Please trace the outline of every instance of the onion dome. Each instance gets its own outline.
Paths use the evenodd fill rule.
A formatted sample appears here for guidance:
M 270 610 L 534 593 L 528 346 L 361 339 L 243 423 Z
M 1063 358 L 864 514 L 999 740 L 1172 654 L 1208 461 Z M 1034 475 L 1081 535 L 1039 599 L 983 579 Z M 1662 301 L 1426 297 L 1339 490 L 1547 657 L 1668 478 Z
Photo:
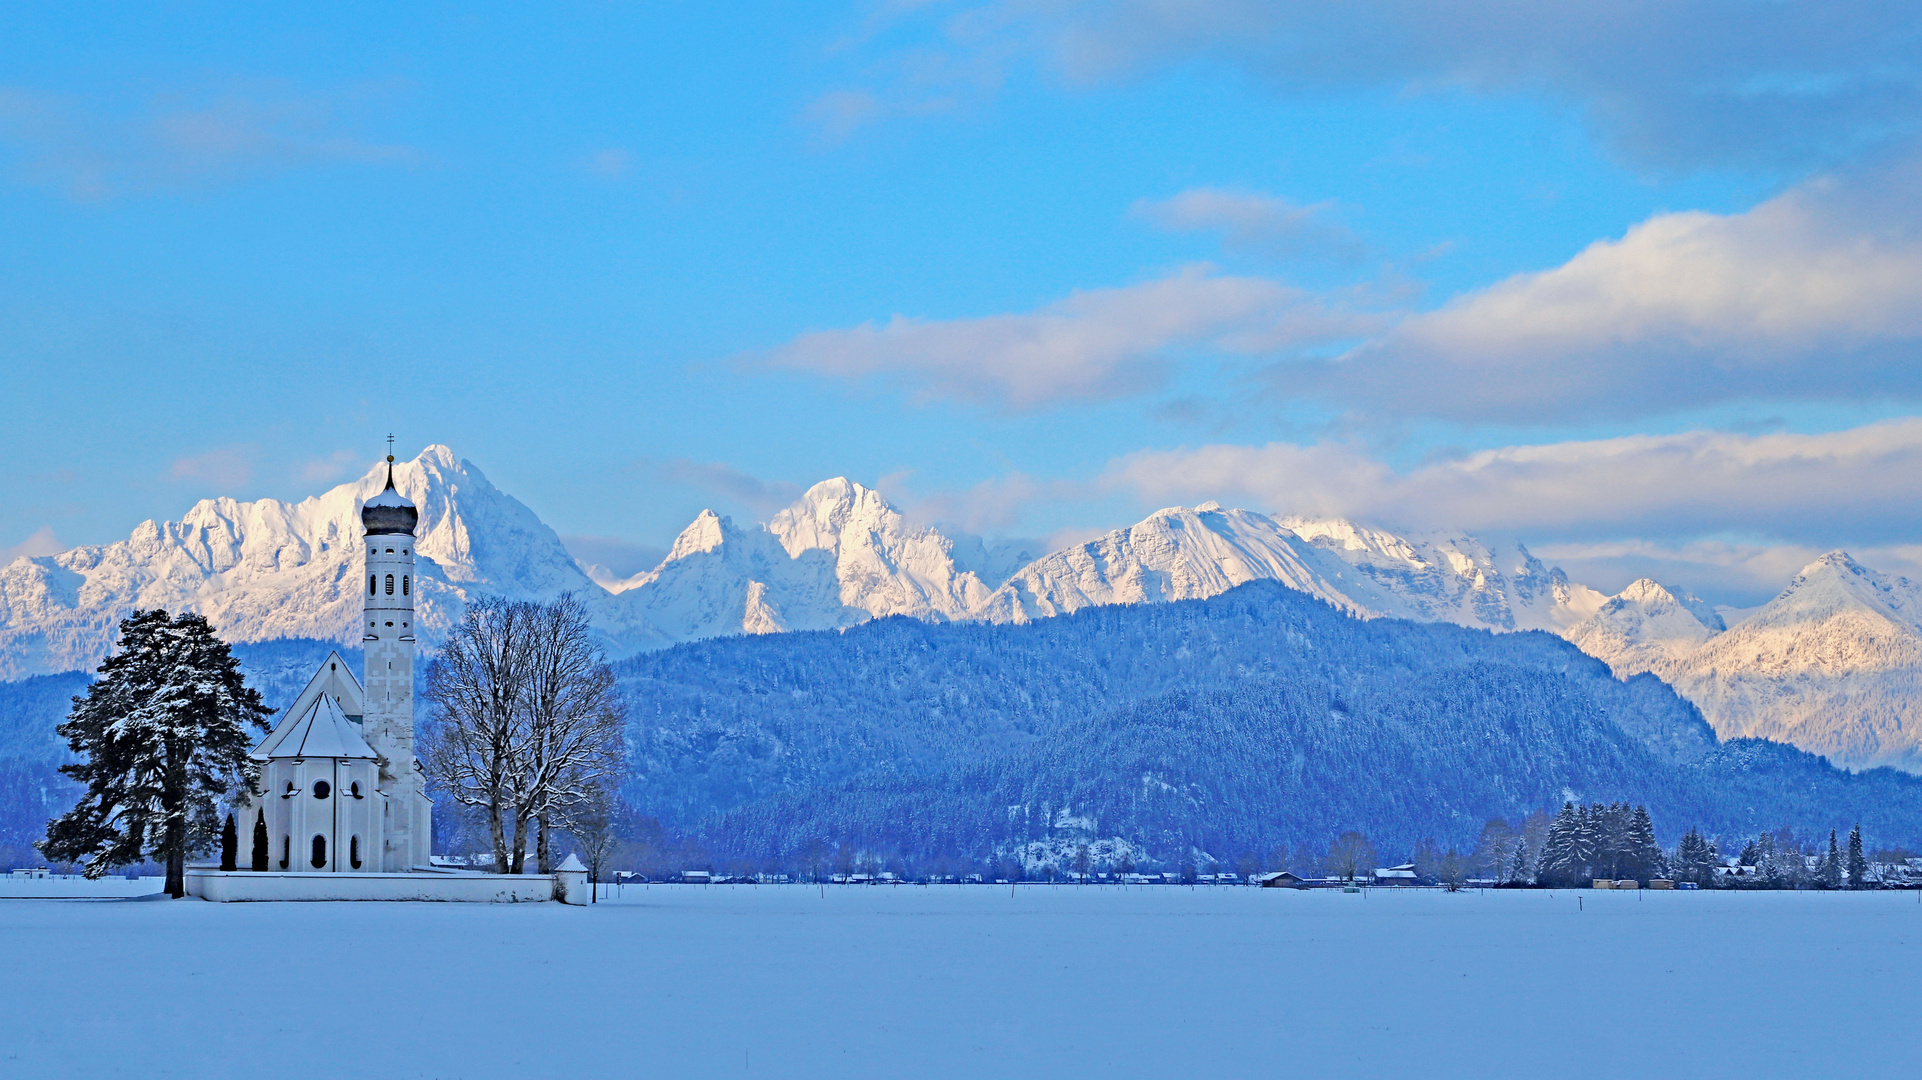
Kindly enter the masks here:
M 392 472 L 394 458 L 389 454 L 387 483 L 383 491 L 375 497 L 366 501 L 361 512 L 361 518 L 366 535 L 413 535 L 418 522 L 418 509 L 395 490 Z

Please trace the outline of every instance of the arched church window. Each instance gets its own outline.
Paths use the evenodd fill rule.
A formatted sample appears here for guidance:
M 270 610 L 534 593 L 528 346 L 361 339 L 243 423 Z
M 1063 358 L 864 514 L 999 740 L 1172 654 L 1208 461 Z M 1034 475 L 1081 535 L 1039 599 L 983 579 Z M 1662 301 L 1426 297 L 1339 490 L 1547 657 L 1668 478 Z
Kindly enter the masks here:
M 357 780 L 350 784 L 349 796 L 355 799 L 362 799 L 363 797 L 361 790 L 361 786 Z
M 376 590 L 377 580 L 375 575 L 369 575 L 369 595 L 376 595 Z
M 359 839 L 356 834 L 350 838 L 350 867 L 357 870 L 361 867 L 362 863 L 359 851 Z
M 318 869 L 325 868 L 327 861 L 326 853 L 327 841 L 323 835 L 315 835 L 312 840 L 310 862 L 313 868 Z
M 313 796 L 317 799 L 327 799 L 331 793 L 331 784 L 325 779 L 315 780 L 312 786 Z
M 404 596 L 409 595 L 409 579 L 407 575 L 402 575 L 402 595 Z
M 282 854 L 279 861 L 279 865 L 282 870 L 288 869 L 290 864 L 290 859 L 291 837 L 283 834 L 283 845 Z
M 288 781 L 285 785 L 285 789 L 283 794 L 283 798 L 290 798 L 297 794 L 297 789 L 292 781 Z
M 395 580 L 392 574 L 386 576 L 385 583 L 385 591 L 388 596 L 394 593 Z

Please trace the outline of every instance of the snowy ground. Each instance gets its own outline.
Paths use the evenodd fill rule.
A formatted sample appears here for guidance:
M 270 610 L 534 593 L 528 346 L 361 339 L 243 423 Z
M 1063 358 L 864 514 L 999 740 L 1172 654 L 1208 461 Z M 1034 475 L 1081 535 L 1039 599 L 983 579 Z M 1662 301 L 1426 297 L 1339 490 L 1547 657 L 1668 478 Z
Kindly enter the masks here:
M 0 900 L 8 972 L 0 978 L 0 1075 L 446 1078 L 648 1076 L 686 1072 L 799 1078 L 885 1071 L 914 1076 L 1173 1076 L 1331 1068 L 1431 1076 L 1673 1071 L 1692 1076 L 1849 1076 L 1907 1067 L 1922 1006 L 1922 904 L 1915 893 L 1308 893 L 1240 888 L 988 887 L 654 887 L 594 907 L 397 904 L 234 904 L 155 900 Z

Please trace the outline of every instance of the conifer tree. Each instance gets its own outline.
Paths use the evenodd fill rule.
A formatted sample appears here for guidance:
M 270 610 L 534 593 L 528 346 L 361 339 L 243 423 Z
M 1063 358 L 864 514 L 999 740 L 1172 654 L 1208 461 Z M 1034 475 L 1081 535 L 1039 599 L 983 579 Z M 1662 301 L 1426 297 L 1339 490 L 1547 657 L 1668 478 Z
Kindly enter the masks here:
M 1578 848 L 1583 813 L 1570 802 L 1566 802 L 1550 823 L 1537 864 L 1537 878 L 1541 883 L 1553 886 L 1566 886 L 1575 884 L 1584 869 Z
M 1512 883 L 1525 884 L 1529 882 L 1532 876 L 1529 858 L 1528 837 L 1524 834 L 1516 836 L 1507 873 L 1506 880 Z
M 1863 887 L 1866 883 L 1868 866 L 1864 855 L 1861 831 L 1859 823 L 1852 828 L 1848 843 L 1846 870 L 1848 885 L 1851 889 Z
M 230 811 L 226 816 L 222 829 L 221 840 L 221 859 L 219 868 L 223 871 L 233 871 L 237 869 L 238 840 L 236 818 Z
M 1697 828 L 1692 826 L 1679 842 L 1676 852 L 1675 871 L 1679 879 L 1705 885 L 1710 861 L 1705 854 L 1706 842 Z
M 88 878 L 102 877 L 110 868 L 152 856 L 166 863 L 166 893 L 183 896 L 185 859 L 215 836 L 218 801 L 257 782 L 257 767 L 247 757 L 252 742 L 249 727 L 265 731 L 268 714 L 257 692 L 245 685 L 235 658 L 202 616 L 187 613 L 172 619 L 165 610 L 138 611 L 121 622 L 119 650 L 100 664 L 99 675 L 57 730 L 80 760 L 60 769 L 86 787 L 77 806 L 49 824 L 42 850 L 51 858 L 83 863 Z
M 1844 868 L 1835 830 L 1831 829 L 1827 851 L 1820 866 L 1819 874 L 1823 887 L 1831 889 L 1838 888 L 1842 884 Z
M 1577 807 L 1571 852 L 1571 885 L 1577 880 L 1591 878 L 1598 875 L 1597 864 L 1604 854 L 1605 808 L 1599 803 L 1585 808 Z
M 1615 803 L 1604 806 L 1598 804 L 1594 809 L 1594 846 L 1591 860 L 1594 875 L 1613 879 L 1627 876 L 1630 870 L 1629 811 L 1627 803 Z
M 252 832 L 251 869 L 257 872 L 266 872 L 269 868 L 269 837 L 263 811 L 258 811 Z
M 1772 886 L 1779 884 L 1780 872 L 1777 857 L 1776 839 L 1773 833 L 1764 830 L 1756 839 L 1754 862 L 1758 877 Z
M 1665 875 L 1667 868 L 1666 861 L 1654 835 L 1652 820 L 1645 807 L 1638 805 L 1628 817 L 1626 862 L 1636 878 L 1643 881 Z

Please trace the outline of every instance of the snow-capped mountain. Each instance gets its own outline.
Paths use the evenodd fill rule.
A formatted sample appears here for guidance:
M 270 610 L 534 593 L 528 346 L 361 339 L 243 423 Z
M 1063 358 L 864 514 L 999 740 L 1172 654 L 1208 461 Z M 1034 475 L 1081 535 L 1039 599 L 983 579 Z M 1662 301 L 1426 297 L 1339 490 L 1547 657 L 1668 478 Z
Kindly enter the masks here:
M 0 568 L 0 679 L 63 670 L 90 670 L 106 652 L 121 619 L 137 608 L 193 609 L 207 616 L 227 639 L 241 643 L 303 636 L 351 643 L 359 639 L 360 505 L 385 485 L 385 467 L 302 502 L 202 500 L 176 522 L 144 521 L 125 541 L 14 561 Z M 415 460 L 395 465 L 395 486 L 420 509 L 420 622 L 426 635 L 439 635 L 458 619 L 468 596 L 476 591 L 516 597 L 549 597 L 573 590 L 593 599 L 598 593 L 554 535 L 525 505 L 496 489 L 470 462 L 458 461 L 445 446 L 429 446 Z M 621 640 L 645 637 L 645 628 L 623 624 L 617 611 L 596 610 L 607 634 Z
M 1645 577 L 1630 584 L 1622 593 L 1608 599 L 1591 617 L 1566 631 L 1566 637 L 1585 652 L 1607 662 L 1619 677 L 1651 672 L 1671 683 L 1677 668 L 1710 639 L 1725 629 L 1721 616 L 1706 603 L 1686 592 L 1672 591 Z
M 1342 566 L 1268 517 L 1246 510 L 1224 510 L 1216 503 L 1206 503 L 1197 508 L 1167 508 L 1134 525 L 1044 557 L 1023 568 L 994 592 L 975 614 L 991 621 L 1021 623 L 1096 606 L 1163 602 L 1211 597 L 1250 580 L 1273 580 L 1315 596 L 1351 614 L 1366 615 L 1373 609 L 1349 595 L 1338 582 Z
M 1662 671 L 1656 671 L 1699 707 L 1721 738 L 1748 736 L 1790 743 L 1852 769 L 1886 765 L 1922 773 L 1922 726 L 1915 721 L 1922 698 L 1922 584 L 1864 567 L 1842 552 L 1832 552 L 1809 564 L 1773 601 L 1729 630 L 1713 636 Z
M 538 517 L 445 447 L 433 446 L 395 469 L 396 486 L 421 509 L 421 628 L 431 643 L 477 594 L 549 598 L 572 592 L 586 600 L 611 655 L 715 636 L 846 627 L 879 616 L 1020 623 L 1095 606 L 1207 598 L 1249 581 L 1274 580 L 1360 618 L 1396 617 L 1505 631 L 1539 629 L 1562 634 L 1623 677 L 1651 671 L 1696 704 L 1722 737 L 1757 736 L 1791 743 L 1853 768 L 1887 764 L 1922 773 L 1922 728 L 1909 719 L 1922 694 L 1922 585 L 1864 568 L 1839 551 L 1810 564 L 1777 599 L 1727 630 L 1716 612 L 1692 596 L 1643 579 L 1612 598 L 1569 580 L 1516 545 L 1491 544 L 1457 533 L 1394 533 L 1341 520 L 1270 516 L 1211 504 L 1159 511 L 1138 524 L 1048 555 L 910 524 L 878 492 L 842 478 L 822 482 L 764 524 L 741 526 L 708 510 L 697 516 L 654 570 L 597 584 Z M 303 637 L 350 642 L 358 637 L 359 507 L 385 480 L 381 468 L 302 502 L 205 500 L 174 522 L 144 522 L 126 540 L 0 566 L 0 679 L 93 667 L 108 649 L 120 619 L 139 606 L 199 610 L 237 643 Z
M 1446 532 L 1412 532 L 1399 535 L 1337 519 L 1282 517 L 1277 524 L 1354 568 L 1353 572 L 1369 580 L 1386 597 L 1376 611 L 1383 615 L 1503 630 L 1545 630 L 1559 634 L 1593 614 L 1608 599 L 1596 589 L 1570 582 L 1562 570 L 1545 566 L 1520 543 L 1490 544 L 1465 534 Z
M 1492 548 L 1471 537 L 1437 533 L 1405 537 L 1339 520 L 1275 518 L 1207 503 L 1197 508 L 1166 508 L 1140 523 L 1033 562 L 998 589 L 978 617 L 1020 623 L 1098 605 L 1155 602 L 1211 597 L 1250 580 L 1274 580 L 1317 597 L 1352 615 L 1449 622 L 1495 630 L 1544 629 L 1559 631 L 1584 619 L 1604 602 L 1603 594 L 1569 582 L 1560 570 L 1547 568 L 1521 547 Z
M 839 628 L 880 616 L 1020 622 L 1087 607 L 1209 597 L 1251 580 L 1277 580 L 1360 617 L 1394 616 L 1498 629 L 1559 628 L 1580 620 L 1603 599 L 1541 564 L 1521 548 L 1495 549 L 1463 536 L 1400 536 L 1346 522 L 1275 518 L 1211 504 L 1160 511 L 1135 526 L 1037 560 L 1028 547 L 913 526 L 876 491 L 843 478 L 821 482 L 765 524 L 742 526 L 707 510 L 685 529 L 658 567 L 623 580 L 589 573 L 536 516 L 445 447 L 433 446 L 395 469 L 396 484 L 421 510 L 422 629 L 428 642 L 447 630 L 471 596 L 550 597 L 573 591 L 587 600 L 612 655 L 724 634 Z M 191 608 L 208 615 L 231 641 L 305 637 L 351 641 L 358 631 L 358 509 L 384 482 L 378 467 L 361 479 L 302 502 L 206 500 L 175 522 L 145 522 L 126 541 L 14 562 L 0 569 L 0 678 L 91 667 L 107 649 L 118 620 L 137 607 Z
M 961 567 L 954 541 L 932 528 L 912 526 L 877 492 L 841 477 L 818 484 L 764 525 L 744 527 L 706 510 L 681 534 L 659 567 L 621 583 L 617 599 L 671 642 L 728 634 L 839 628 L 880 616 L 903 615 L 927 619 L 963 619 L 987 602 L 991 589 L 974 570 Z M 984 547 L 977 557 L 984 561 L 990 556 Z

